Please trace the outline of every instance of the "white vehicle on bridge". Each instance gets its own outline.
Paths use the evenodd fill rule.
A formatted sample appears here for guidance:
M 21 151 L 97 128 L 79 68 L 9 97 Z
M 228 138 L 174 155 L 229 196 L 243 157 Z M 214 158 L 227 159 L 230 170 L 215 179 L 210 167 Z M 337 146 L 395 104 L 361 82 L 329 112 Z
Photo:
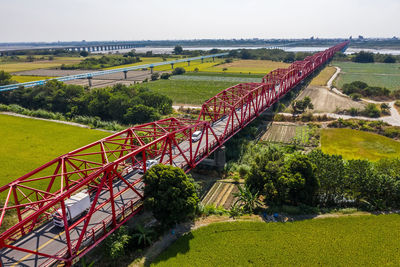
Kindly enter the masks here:
M 192 142 L 196 142 L 200 140 L 202 132 L 203 131 L 195 131 L 192 135 Z
M 159 163 L 158 162 L 157 160 L 147 160 L 146 163 L 146 171 L 150 169 L 153 166 Z M 144 174 L 144 169 L 142 165 L 139 169 L 139 174 Z
M 65 202 L 66 214 L 68 223 L 73 221 L 79 217 L 89 209 L 90 205 L 90 197 L 88 193 L 84 191 L 81 192 L 68 198 Z M 60 227 L 64 227 L 64 223 L 62 215 L 62 209 L 60 208 L 52 215 L 53 217 L 53 224 L 56 226 Z

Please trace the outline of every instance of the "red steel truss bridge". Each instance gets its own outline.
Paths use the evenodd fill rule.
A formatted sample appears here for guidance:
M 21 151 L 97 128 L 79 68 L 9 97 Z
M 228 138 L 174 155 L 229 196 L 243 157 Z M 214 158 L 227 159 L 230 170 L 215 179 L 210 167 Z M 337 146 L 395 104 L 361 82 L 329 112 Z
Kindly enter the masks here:
M 152 159 L 164 164 L 168 164 L 182 168 L 187 173 L 258 116 L 330 59 L 338 51 L 346 49 L 348 42 L 344 42 L 308 57 L 301 61 L 297 61 L 287 68 L 277 69 L 267 74 L 260 83 L 242 83 L 225 89 L 204 103 L 197 120 L 177 118 L 169 118 L 132 127 L 58 157 L 33 171 L 0 188 L 0 198 L 4 200 L 4 204 L 0 209 L 0 227 L 8 216 L 14 216 L 19 222 L 0 234 L 1 264 L 5 266 L 46 266 L 60 263 L 69 266 L 73 264 L 141 210 L 142 206 L 144 186 L 140 169 L 146 171 L 146 160 Z M 69 223 L 66 216 L 65 200 L 83 190 L 87 190 L 90 195 L 90 207 L 87 213 L 76 221 Z M 52 216 L 60 207 L 65 228 L 60 228 L 53 225 Z M 192 142 L 192 134 L 196 131 L 201 131 L 200 141 Z

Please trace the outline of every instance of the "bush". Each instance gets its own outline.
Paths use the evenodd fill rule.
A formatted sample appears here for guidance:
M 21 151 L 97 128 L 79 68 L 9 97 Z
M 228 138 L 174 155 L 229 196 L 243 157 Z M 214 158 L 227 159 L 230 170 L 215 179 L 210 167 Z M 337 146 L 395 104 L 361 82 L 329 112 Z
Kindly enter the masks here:
M 369 117 L 376 118 L 380 117 L 381 113 L 377 106 L 375 104 L 371 103 L 369 103 L 362 112 L 362 115 Z
M 172 75 L 169 73 L 162 73 L 160 78 L 163 79 L 168 80 L 166 79 L 170 79 L 168 78 Z
M 5 85 L 11 84 L 12 82 L 11 78 L 13 77 L 8 73 L 2 70 L 0 72 L 0 86 Z
M 354 93 L 350 95 L 351 99 L 354 101 L 360 101 L 362 96 L 360 93 Z
M 243 164 L 239 166 L 238 171 L 241 178 L 245 178 L 249 172 L 250 170 L 250 166 Z
M 185 69 L 181 67 L 179 67 L 175 68 L 172 72 L 172 75 L 181 75 L 185 73 L 186 71 Z
M 384 129 L 383 135 L 390 138 L 400 138 L 400 128 L 396 127 L 388 127 Z
M 221 215 L 227 214 L 227 211 L 222 207 L 217 207 L 213 204 L 209 204 L 209 205 L 204 206 L 203 213 L 205 216 L 216 215 L 223 216 Z
M 158 80 L 159 76 L 159 73 L 156 72 L 156 73 L 151 74 L 151 80 L 154 81 Z
M 356 54 L 356 55 L 353 59 L 354 62 L 363 63 L 373 63 L 374 61 L 374 57 L 373 53 L 369 52 L 361 51 L 360 52 Z
M 349 109 L 349 114 L 352 116 L 357 116 L 359 114 L 359 110 L 356 108 L 353 107 Z
M 384 61 L 382 62 L 387 63 L 394 63 L 396 62 L 396 58 L 391 55 L 387 55 L 384 59 Z

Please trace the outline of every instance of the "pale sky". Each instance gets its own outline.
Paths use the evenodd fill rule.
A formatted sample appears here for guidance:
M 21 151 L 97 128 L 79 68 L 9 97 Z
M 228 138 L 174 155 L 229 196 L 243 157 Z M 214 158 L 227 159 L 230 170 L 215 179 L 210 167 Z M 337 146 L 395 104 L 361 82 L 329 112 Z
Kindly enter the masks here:
M 312 36 L 323 38 L 356 36 L 361 35 L 365 37 L 391 37 L 400 35 L 400 0 L 250 0 L 91 0 L 0 0 L 0 42 L 41 41 L 51 42 L 56 41 L 131 40 L 160 40 L 218 38 L 224 39 L 237 38 L 308 38 Z

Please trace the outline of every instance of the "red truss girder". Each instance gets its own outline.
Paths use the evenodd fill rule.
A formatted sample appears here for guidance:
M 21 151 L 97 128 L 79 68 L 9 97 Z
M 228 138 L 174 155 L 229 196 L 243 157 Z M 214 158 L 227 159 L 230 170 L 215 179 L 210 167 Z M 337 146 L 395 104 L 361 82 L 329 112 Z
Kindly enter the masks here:
M 345 42 L 296 62 L 286 69 L 277 69 L 264 76 L 262 83 L 242 83 L 226 89 L 204 103 L 200 114 L 197 120 L 170 118 L 132 127 L 61 156 L 0 188 L 0 196 L 6 199 L 0 210 L 0 227 L 8 214 L 16 214 L 19 222 L 0 235 L 0 248 L 8 248 L 49 258 L 49 262 L 62 259 L 69 266 L 75 257 L 83 255 L 140 210 L 143 197 L 141 190 L 142 186 L 141 177 L 135 179 L 135 170 L 142 168 L 146 172 L 146 159 L 157 159 L 159 163 L 175 165 L 187 171 L 193 168 L 201 161 L 249 123 L 315 70 L 332 57 L 334 53 L 345 48 L 349 42 Z M 16 241 L 39 229 L 45 224 L 60 207 L 65 226 L 65 249 L 56 253 L 48 253 L 19 246 Z M 88 189 L 92 197 L 91 206 L 87 214 L 71 225 L 67 222 L 64 200 L 84 189 Z M 193 131 L 202 131 L 199 142 L 192 142 L 191 138 Z M 109 208 L 109 214 L 100 220 L 98 214 L 103 213 Z M 129 202 L 124 200 L 129 195 Z

